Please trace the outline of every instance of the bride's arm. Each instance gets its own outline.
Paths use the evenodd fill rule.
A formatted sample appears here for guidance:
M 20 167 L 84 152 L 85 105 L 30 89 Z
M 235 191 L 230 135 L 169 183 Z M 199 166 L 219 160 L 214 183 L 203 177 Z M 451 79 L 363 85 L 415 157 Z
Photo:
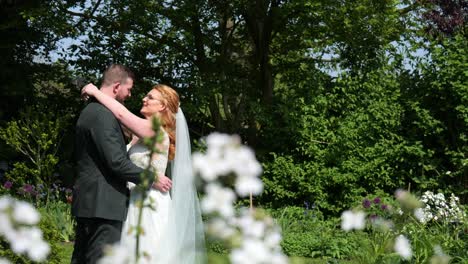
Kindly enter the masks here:
M 152 128 L 151 123 L 146 119 L 141 118 L 137 116 L 132 113 L 124 106 L 116 100 L 102 92 L 94 85 L 90 83 L 85 86 L 81 91 L 82 95 L 92 96 L 112 112 L 116 118 L 134 134 L 141 138 L 146 137 L 150 137 L 154 135 L 154 132 Z

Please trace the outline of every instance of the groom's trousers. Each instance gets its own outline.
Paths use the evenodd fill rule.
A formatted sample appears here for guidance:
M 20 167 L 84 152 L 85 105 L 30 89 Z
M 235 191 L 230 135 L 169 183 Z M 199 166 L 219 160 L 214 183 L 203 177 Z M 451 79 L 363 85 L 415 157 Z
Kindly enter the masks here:
M 73 254 L 72 257 L 71 264 L 95 264 L 103 255 L 103 248 L 107 245 L 112 245 L 119 241 L 121 237 L 122 221 L 109 220 L 98 218 L 76 218 L 77 223 L 76 230 L 76 234 Z

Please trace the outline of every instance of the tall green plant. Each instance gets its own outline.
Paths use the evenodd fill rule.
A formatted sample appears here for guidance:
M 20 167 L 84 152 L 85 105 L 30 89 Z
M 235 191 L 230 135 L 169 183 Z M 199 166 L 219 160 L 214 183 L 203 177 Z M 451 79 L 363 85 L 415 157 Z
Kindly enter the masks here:
M 35 185 L 41 184 L 45 186 L 51 186 L 56 179 L 54 177 L 54 171 L 58 162 L 57 152 L 62 138 L 63 130 L 68 119 L 66 115 L 62 116 L 56 113 L 47 111 L 41 107 L 36 106 L 26 108 L 20 113 L 20 117 L 16 120 L 9 121 L 6 126 L 0 129 L 0 138 L 25 158 L 25 160 L 16 162 L 13 169 L 6 173 L 6 178 L 17 184 L 23 185 L 27 183 Z M 46 205 L 50 197 L 49 188 L 46 188 Z
M 45 220 L 51 227 L 50 228 L 54 229 L 56 233 L 60 238 L 60 242 L 67 242 L 74 241 L 75 233 L 75 221 L 71 213 L 71 205 L 60 200 L 51 201 L 47 206 L 39 208 L 41 215 Z

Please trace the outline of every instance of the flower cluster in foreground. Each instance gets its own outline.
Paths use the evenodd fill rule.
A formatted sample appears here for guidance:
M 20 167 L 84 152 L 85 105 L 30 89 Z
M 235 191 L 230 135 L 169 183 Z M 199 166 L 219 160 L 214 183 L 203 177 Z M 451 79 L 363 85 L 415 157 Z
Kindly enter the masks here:
M 240 264 L 248 263 L 257 264 L 267 263 L 280 264 L 287 263 L 288 259 L 283 253 L 280 245 L 281 239 L 281 233 L 279 228 L 272 218 L 261 210 L 251 210 L 244 208 L 237 212 L 233 207 L 238 197 L 244 197 L 250 194 L 255 195 L 260 194 L 263 189 L 263 184 L 259 177 L 262 171 L 262 167 L 256 159 L 253 151 L 248 147 L 241 145 L 240 137 L 215 133 L 206 137 L 207 147 L 206 153 L 193 153 L 193 165 L 194 173 L 199 176 L 203 183 L 205 195 L 201 201 L 201 208 L 203 213 L 210 216 L 208 221 L 205 225 L 208 234 L 231 243 L 232 249 L 230 256 L 231 263 Z M 104 257 L 98 263 L 103 264 L 135 263 L 126 249 L 115 245 L 107 247 Z M 147 259 L 143 257 L 138 260 L 138 264 L 145 263 Z
M 204 214 L 212 215 L 207 225 L 207 233 L 231 243 L 233 248 L 230 254 L 230 263 L 271 263 L 278 264 L 287 263 L 287 258 L 283 253 L 280 245 L 281 239 L 280 229 L 269 215 L 258 209 L 252 210 L 243 207 L 237 214 L 234 205 L 238 196 L 244 197 L 250 194 L 259 195 L 263 189 L 263 184 L 259 177 L 262 171 L 261 164 L 256 160 L 253 150 L 241 144 L 239 136 L 214 133 L 207 137 L 207 153 L 194 153 L 193 158 L 193 168 L 205 184 L 204 190 L 206 194 L 200 203 Z M 226 183 L 233 182 L 234 190 Z
M 354 211 L 348 210 L 344 212 L 343 212 L 341 217 L 342 221 L 341 224 L 341 228 L 346 231 L 349 231 L 354 229 L 359 230 L 360 230 L 364 229 L 365 225 L 365 213 L 360 211 L 352 212 Z
M 42 232 L 36 225 L 39 223 L 40 215 L 32 205 L 26 202 L 17 200 L 8 196 L 2 196 L 0 199 L 0 235 L 5 238 L 10 245 L 11 249 L 17 254 L 24 254 L 32 260 L 38 262 L 44 261 L 47 257 L 50 251 L 50 247 L 47 242 L 43 240 Z M 4 263 L 10 263 L 4 259 L 0 259 Z
M 98 264 L 124 264 L 135 263 L 135 261 L 132 256 L 129 252 L 129 249 L 123 245 L 119 243 L 117 243 L 113 245 L 107 245 L 104 249 L 104 255 L 98 262 Z M 138 263 L 140 264 L 144 263 L 145 258 L 142 258 Z
M 404 235 L 398 235 L 396 239 L 395 240 L 394 250 L 404 259 L 411 259 L 412 253 L 410 242 Z
M 199 175 L 208 185 L 217 184 L 218 179 L 222 177 L 234 175 L 235 179 L 234 187 L 238 195 L 245 197 L 251 193 L 257 195 L 261 193 L 263 189 L 263 183 L 258 177 L 262 171 L 262 167 L 256 159 L 253 150 L 245 146 L 241 145 L 240 137 L 217 133 L 212 133 L 206 138 L 207 148 L 206 153 L 193 153 L 193 168 L 195 173 Z

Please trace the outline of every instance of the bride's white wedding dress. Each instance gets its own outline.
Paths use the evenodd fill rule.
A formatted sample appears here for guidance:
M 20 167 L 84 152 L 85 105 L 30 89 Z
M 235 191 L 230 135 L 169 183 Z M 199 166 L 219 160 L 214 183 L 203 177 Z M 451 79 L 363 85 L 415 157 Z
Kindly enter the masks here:
M 140 238 L 140 258 L 137 264 L 202 264 L 207 263 L 204 235 L 204 231 L 200 208 L 194 181 L 191 156 L 190 138 L 185 116 L 179 107 L 176 117 L 176 136 L 175 157 L 171 164 L 172 186 L 171 193 L 172 197 L 167 193 L 162 193 L 153 189 L 148 191 L 148 197 L 143 203 L 154 202 L 155 211 L 145 206 L 143 213 L 141 225 L 144 231 Z M 135 249 L 136 241 L 134 228 L 137 226 L 139 209 L 137 203 L 140 199 L 137 190 L 131 190 L 130 200 L 127 219 L 124 223 L 121 242 L 130 254 L 130 258 L 135 258 Z M 164 153 L 157 153 L 151 162 L 151 166 L 159 173 L 164 174 L 168 161 L 169 135 L 162 129 L 164 137 L 160 150 Z M 150 151 L 141 142 L 129 147 L 129 158 L 138 166 L 146 168 L 150 161 L 149 155 Z M 130 184 L 131 189 L 135 186 Z
M 143 231 L 140 235 L 139 241 L 140 261 L 137 263 L 159 263 L 155 256 L 157 251 L 161 249 L 162 238 L 167 228 L 171 207 L 171 198 L 169 192 L 163 193 L 157 190 L 151 188 L 143 204 L 151 204 L 153 208 L 148 207 L 144 207 L 142 217 L 141 226 Z M 136 244 L 135 229 L 138 224 L 139 207 L 138 203 L 141 199 L 140 193 L 134 188 L 134 183 L 128 183 L 130 190 L 130 200 L 126 222 L 123 223 L 121 243 L 128 249 L 130 254 L 134 257 Z M 137 143 L 131 146 L 128 150 L 129 157 L 134 164 L 142 168 L 146 168 L 151 159 L 149 157 L 150 151 L 140 140 Z M 162 130 L 164 138 L 160 148 L 163 153 L 155 153 L 151 162 L 151 166 L 159 174 L 164 174 L 168 161 L 169 138 L 167 133 Z

